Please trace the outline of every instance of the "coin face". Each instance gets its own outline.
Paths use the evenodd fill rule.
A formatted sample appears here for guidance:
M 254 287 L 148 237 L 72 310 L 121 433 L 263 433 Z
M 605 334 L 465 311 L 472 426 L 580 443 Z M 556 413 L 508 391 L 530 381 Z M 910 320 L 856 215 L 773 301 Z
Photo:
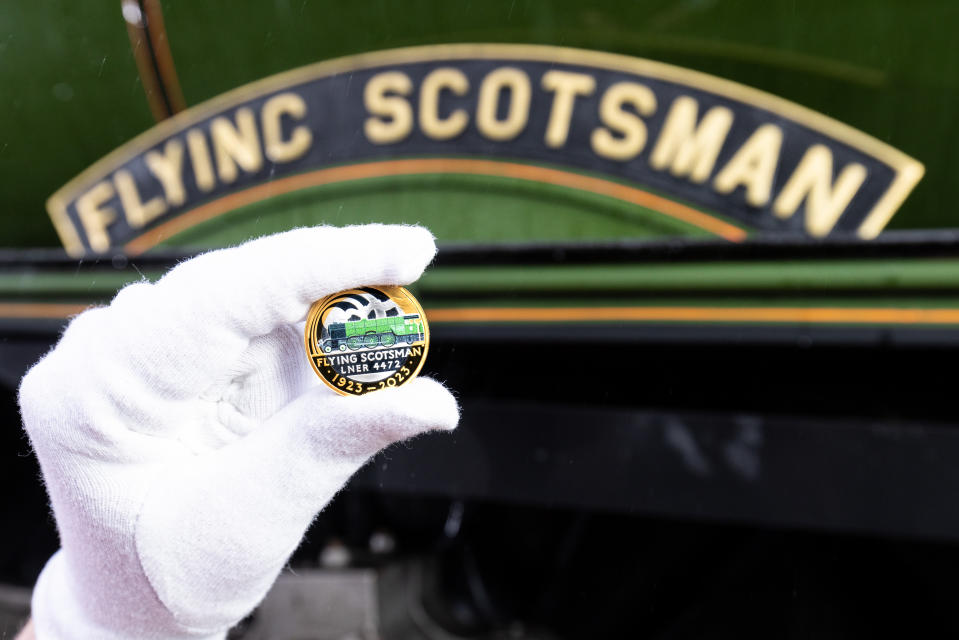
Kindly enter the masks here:
M 397 286 L 368 286 L 339 292 L 316 301 L 308 311 L 305 334 L 306 348 L 313 369 L 330 388 L 343 395 L 359 395 L 404 384 L 414 378 L 423 366 L 428 348 L 429 332 L 425 314 L 419 303 L 405 288 Z

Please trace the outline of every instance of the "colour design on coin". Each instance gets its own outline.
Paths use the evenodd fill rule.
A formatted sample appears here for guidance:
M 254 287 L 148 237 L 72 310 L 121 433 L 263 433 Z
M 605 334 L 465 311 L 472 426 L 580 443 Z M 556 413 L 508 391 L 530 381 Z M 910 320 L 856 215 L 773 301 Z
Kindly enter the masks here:
M 429 332 L 425 314 L 419 303 L 405 288 L 397 286 L 369 286 L 339 292 L 315 302 L 308 311 L 305 334 L 306 348 L 313 369 L 330 388 L 344 395 L 358 395 L 403 384 L 414 378 L 423 366 L 428 348 Z

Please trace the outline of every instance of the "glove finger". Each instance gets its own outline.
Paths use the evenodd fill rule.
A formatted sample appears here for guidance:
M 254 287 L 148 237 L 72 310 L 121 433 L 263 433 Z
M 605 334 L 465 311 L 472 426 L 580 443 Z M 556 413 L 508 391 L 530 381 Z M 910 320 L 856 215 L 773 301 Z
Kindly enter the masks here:
M 303 333 L 293 326 L 282 326 L 269 334 L 252 339 L 249 347 L 237 361 L 226 371 L 221 379 L 203 394 L 202 399 L 217 403 L 220 421 L 235 434 L 243 435 L 307 391 L 322 385 L 312 369 L 305 351 Z
M 129 363 L 128 369 L 148 388 L 168 398 L 191 397 L 203 391 L 241 356 L 252 337 L 266 335 L 280 326 L 302 321 L 311 303 L 330 293 L 367 284 L 406 284 L 418 278 L 436 252 L 432 236 L 424 227 L 368 225 L 342 228 L 320 227 L 298 229 L 254 240 L 238 247 L 210 252 L 180 264 L 155 284 L 141 283 L 123 289 L 94 327 L 104 357 L 111 353 Z
M 311 368 L 303 345 L 304 339 L 301 329 L 283 325 L 269 334 L 252 339 L 249 347 L 233 365 L 198 398 L 210 420 L 185 420 L 178 426 L 167 426 L 163 433 L 168 437 L 174 437 L 192 451 L 199 453 L 231 443 L 251 432 L 278 411 L 309 390 L 323 386 Z M 133 429 L 141 430 L 145 427 L 139 422 Z
M 184 468 L 177 468 L 162 490 L 149 498 L 138 520 L 137 546 L 143 566 L 161 600 L 184 621 L 196 626 L 216 626 L 210 615 L 240 616 L 259 601 L 301 539 L 311 521 L 367 458 L 388 444 L 430 430 L 455 428 L 459 415 L 455 399 L 440 383 L 427 379 L 418 379 L 402 387 L 376 392 L 360 397 L 341 397 L 324 388 L 307 392 L 248 436 L 211 453 L 191 459 Z M 223 611 L 222 593 L 234 594 L 235 610 Z M 193 523 L 188 529 L 179 525 L 186 521 Z
M 325 387 L 310 390 L 285 407 L 247 436 L 209 455 L 204 467 L 208 478 L 197 483 L 216 488 L 210 495 L 222 495 L 229 499 L 238 492 L 245 495 L 262 494 L 263 499 L 290 509 L 292 517 L 303 519 L 305 527 L 319 509 L 367 459 L 388 445 L 429 431 L 454 429 L 460 418 L 456 400 L 443 385 L 429 378 L 419 378 L 403 386 L 374 392 L 358 397 L 339 396 Z
M 389 445 L 429 431 L 454 429 L 459 419 L 459 410 L 455 398 L 441 383 L 429 378 L 419 378 L 403 386 L 370 393 L 359 397 L 337 396 L 328 397 L 329 391 L 323 388 L 308 392 L 276 414 L 273 421 L 300 426 L 294 428 L 299 436 L 309 439 L 314 453 L 319 456 L 332 455 L 363 461 Z M 320 405 L 324 413 L 321 418 L 316 414 Z

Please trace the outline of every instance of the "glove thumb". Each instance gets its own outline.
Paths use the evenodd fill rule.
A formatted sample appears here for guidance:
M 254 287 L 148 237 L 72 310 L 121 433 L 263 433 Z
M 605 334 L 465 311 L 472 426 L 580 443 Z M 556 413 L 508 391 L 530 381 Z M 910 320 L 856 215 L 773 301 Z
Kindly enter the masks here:
M 165 478 L 149 496 L 138 521 L 136 541 L 142 566 L 159 598 L 181 623 L 191 628 L 215 630 L 230 627 L 258 604 L 299 542 L 311 521 L 362 464 L 385 446 L 430 430 L 452 430 L 460 419 L 456 400 L 440 383 L 422 377 L 403 386 L 356 397 L 339 397 L 324 388 L 314 388 L 289 404 L 247 436 L 220 449 L 195 458 Z M 189 529 L 180 528 L 179 522 L 193 522 Z

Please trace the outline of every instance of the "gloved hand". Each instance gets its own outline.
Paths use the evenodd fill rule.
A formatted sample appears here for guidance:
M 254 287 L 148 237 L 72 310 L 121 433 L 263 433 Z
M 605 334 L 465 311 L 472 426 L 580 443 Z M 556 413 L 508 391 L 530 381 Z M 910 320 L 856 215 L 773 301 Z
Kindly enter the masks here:
M 32 611 L 38 639 L 220 638 L 260 602 L 315 516 L 359 467 L 382 447 L 428 430 L 454 428 L 458 420 L 457 402 L 439 383 L 421 378 L 401 387 L 357 397 L 340 397 L 322 385 L 308 366 L 301 330 L 295 328 L 314 300 L 336 291 L 367 284 L 405 284 L 417 279 L 436 252 L 432 236 L 423 228 L 373 225 L 364 227 L 299 229 L 200 256 L 177 266 L 155 284 L 144 282 L 125 287 L 109 306 L 88 310 L 72 321 L 58 344 L 23 378 L 19 398 L 24 424 L 39 460 L 58 525 L 62 548 L 48 561 L 35 588 Z

